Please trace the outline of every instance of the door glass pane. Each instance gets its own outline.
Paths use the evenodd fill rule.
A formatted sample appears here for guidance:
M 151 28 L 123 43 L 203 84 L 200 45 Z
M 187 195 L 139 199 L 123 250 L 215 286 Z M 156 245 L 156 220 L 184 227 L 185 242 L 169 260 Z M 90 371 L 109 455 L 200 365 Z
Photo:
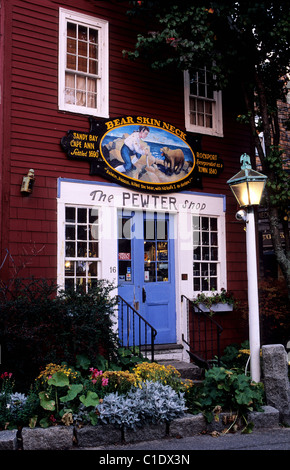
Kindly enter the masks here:
M 168 263 L 157 263 L 157 281 L 161 282 L 165 282 L 168 281 Z
M 118 218 L 118 270 L 119 282 L 132 282 L 132 216 L 120 214 Z
M 157 259 L 161 261 L 162 260 L 168 260 L 168 242 L 157 242 Z
M 153 262 L 151 261 L 156 261 L 156 243 L 154 242 L 144 242 L 144 261 Z
M 156 276 L 155 267 L 155 263 L 145 263 L 144 268 L 144 281 L 149 282 L 156 282 Z
M 159 214 L 155 213 L 153 214 L 144 214 L 144 282 L 167 282 L 168 280 L 169 267 L 168 262 L 169 258 L 168 251 L 169 247 L 168 242 L 168 214 Z

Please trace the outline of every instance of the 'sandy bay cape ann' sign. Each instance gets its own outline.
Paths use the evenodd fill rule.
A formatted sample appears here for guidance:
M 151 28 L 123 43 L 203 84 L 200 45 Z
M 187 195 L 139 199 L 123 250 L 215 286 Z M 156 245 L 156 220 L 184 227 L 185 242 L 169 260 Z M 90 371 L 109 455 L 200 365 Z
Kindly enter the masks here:
M 178 191 L 196 187 L 202 188 L 202 176 L 211 177 L 218 177 L 223 170 L 223 163 L 217 154 L 202 151 L 197 140 L 192 139 L 183 131 L 169 123 L 157 119 L 140 116 L 125 116 L 117 118 L 99 121 L 90 117 L 90 131 L 86 132 L 70 130 L 61 140 L 61 145 L 69 159 L 90 161 L 90 175 L 99 175 L 116 183 L 137 190 L 167 192 Z

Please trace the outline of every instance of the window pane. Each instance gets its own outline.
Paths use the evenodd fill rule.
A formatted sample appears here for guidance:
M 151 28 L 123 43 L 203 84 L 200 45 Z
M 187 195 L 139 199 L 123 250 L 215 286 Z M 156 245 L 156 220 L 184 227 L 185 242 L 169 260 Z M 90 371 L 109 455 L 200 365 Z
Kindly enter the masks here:
M 66 240 L 75 240 L 75 226 L 67 225 L 66 227 L 65 236 Z
M 89 234 L 89 238 L 92 240 L 98 240 L 99 236 L 98 237 L 99 228 L 97 223 L 94 224 L 90 226 Z
M 75 242 L 66 242 L 65 255 L 67 257 L 75 257 Z
M 78 242 L 77 245 L 77 256 L 80 257 L 87 257 L 87 243 L 85 242 Z
M 200 278 L 194 278 L 194 291 L 199 291 L 201 290 L 200 285 Z
M 76 38 L 77 35 L 76 30 L 76 24 L 72 23 L 69 23 L 68 21 L 67 26 L 67 36 L 71 38 Z
M 89 73 L 92 74 L 97 75 L 98 73 L 98 62 L 95 60 L 90 59 L 89 62 Z M 95 83 L 95 81 L 92 82 Z
M 68 261 L 66 262 L 65 263 L 65 275 L 68 276 L 74 276 L 74 262 L 72 261 Z
M 78 60 L 78 71 L 85 72 L 87 72 L 87 59 L 82 57 L 79 57 Z
M 196 276 L 200 276 L 200 263 L 194 263 L 193 268 L 193 275 Z
M 205 126 L 209 128 L 213 127 L 212 126 L 212 116 L 208 115 L 206 115 L 205 118 Z
M 78 240 L 87 240 L 87 227 L 85 226 L 78 226 L 77 231 L 77 236 Z
M 65 102 L 69 104 L 75 104 L 75 79 L 74 75 L 67 73 L 66 72 L 65 79 Z
M 92 43 L 97 44 L 98 42 L 98 31 L 94 29 L 90 28 L 89 31 L 89 41 Z
M 79 25 L 78 32 L 78 36 L 79 40 L 83 41 L 87 41 L 87 27 Z
M 90 258 L 95 257 L 99 257 L 99 246 L 98 242 L 93 242 L 89 243 L 89 256 Z
M 66 207 L 65 212 L 65 218 L 66 222 L 75 222 L 75 208 L 73 207 Z
M 96 262 L 90 262 L 89 264 L 89 268 L 88 270 L 89 276 L 97 277 L 98 275 L 98 263 Z
M 78 223 L 86 223 L 87 221 L 87 209 L 85 208 L 78 208 L 77 214 L 78 216 Z

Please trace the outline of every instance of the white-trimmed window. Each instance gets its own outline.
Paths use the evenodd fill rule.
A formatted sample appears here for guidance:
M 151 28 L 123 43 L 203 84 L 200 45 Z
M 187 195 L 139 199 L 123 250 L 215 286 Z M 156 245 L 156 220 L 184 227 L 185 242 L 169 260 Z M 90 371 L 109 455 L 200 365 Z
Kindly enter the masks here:
M 103 117 L 108 117 L 108 22 L 100 19 L 70 11 L 60 8 L 59 13 L 59 109 L 72 112 Z
M 205 66 L 203 69 L 199 69 L 194 73 L 184 72 L 184 87 L 185 109 L 185 125 L 186 131 L 223 137 L 222 106 L 222 95 L 220 91 L 214 91 L 210 85 L 209 74 Z
M 218 217 L 198 216 L 198 215 L 193 217 L 192 221 L 193 233 L 193 291 L 196 292 L 218 290 L 220 285 L 220 281 L 219 277 L 220 273 L 218 225 Z
M 99 247 L 99 218 L 98 209 L 94 208 L 65 205 L 65 211 L 64 232 L 65 246 L 64 269 L 64 289 L 72 289 L 78 286 L 83 286 L 85 290 L 94 286 L 94 281 L 98 280 L 100 268 Z

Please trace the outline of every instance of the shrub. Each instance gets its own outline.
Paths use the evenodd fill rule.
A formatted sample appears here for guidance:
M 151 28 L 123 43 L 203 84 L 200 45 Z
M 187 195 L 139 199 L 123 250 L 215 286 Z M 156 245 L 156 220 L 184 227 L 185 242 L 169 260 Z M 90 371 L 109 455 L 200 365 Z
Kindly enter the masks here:
M 112 317 L 116 303 L 115 299 L 110 296 L 114 286 L 108 282 L 101 279 L 87 294 L 81 290 L 57 293 L 56 285 L 45 281 L 32 279 L 28 281 L 16 281 L 13 290 L 8 295 L 6 291 L 0 295 L 0 343 L 2 347 L 2 357 L 3 367 L 12 371 L 18 382 L 18 389 L 25 392 L 39 372 L 47 363 L 60 363 L 64 361 L 72 365 L 76 364 L 76 356 L 85 352 L 92 363 L 101 354 L 109 358 L 116 355 L 117 345 L 117 338 L 112 328 Z

